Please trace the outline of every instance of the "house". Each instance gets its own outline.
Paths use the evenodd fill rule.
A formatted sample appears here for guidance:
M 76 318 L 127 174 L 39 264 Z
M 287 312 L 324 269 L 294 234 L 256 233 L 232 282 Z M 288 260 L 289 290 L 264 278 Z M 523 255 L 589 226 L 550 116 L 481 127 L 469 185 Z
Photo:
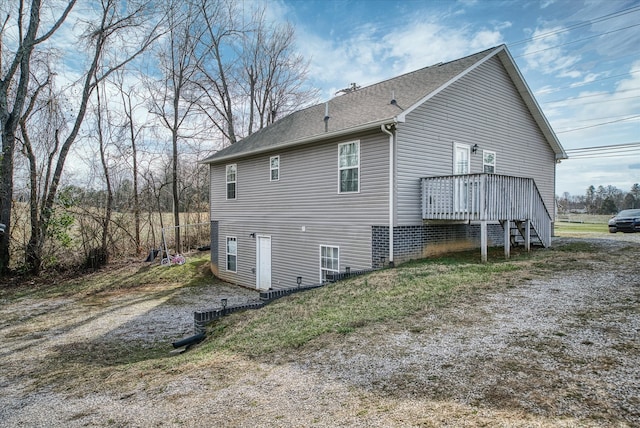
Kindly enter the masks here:
M 549 246 L 554 218 L 555 164 L 567 157 L 504 44 L 451 62 L 437 64 L 335 97 L 327 102 L 298 111 L 203 160 L 210 166 L 211 194 L 211 270 L 224 281 L 263 290 L 318 284 L 331 274 L 348 270 L 373 269 L 439 252 L 480 247 L 485 260 L 487 245 L 504 245 L 506 254 L 513 241 Z

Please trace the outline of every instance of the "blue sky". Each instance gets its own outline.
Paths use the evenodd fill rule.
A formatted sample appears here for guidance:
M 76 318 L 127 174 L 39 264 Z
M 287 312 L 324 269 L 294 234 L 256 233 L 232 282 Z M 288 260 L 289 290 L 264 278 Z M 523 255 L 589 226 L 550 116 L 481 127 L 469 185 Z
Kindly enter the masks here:
M 318 1 L 296 0 L 271 0 L 269 10 L 274 20 L 285 19 L 295 24 L 299 49 L 310 61 L 311 83 L 320 89 L 323 101 L 352 82 L 363 86 L 436 63 L 455 59 L 502 43 L 506 44 L 563 146 L 571 155 L 571 150 L 586 147 L 640 143 L 640 1 L 603 0 L 597 1 L 570 0 L 520 1 L 444 1 L 330 0 Z M 640 144 L 623 150 L 624 156 L 611 156 L 611 150 L 596 153 L 592 158 L 576 158 L 563 161 L 557 168 L 556 194 L 583 195 L 589 185 L 613 185 L 625 191 L 640 180 Z

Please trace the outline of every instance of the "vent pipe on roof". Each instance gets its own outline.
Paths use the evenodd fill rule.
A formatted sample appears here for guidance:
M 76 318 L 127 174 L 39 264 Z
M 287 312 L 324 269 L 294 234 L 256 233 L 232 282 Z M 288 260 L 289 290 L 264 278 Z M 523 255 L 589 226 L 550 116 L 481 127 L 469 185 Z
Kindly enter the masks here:
M 397 104 L 395 97 L 395 91 L 392 91 L 392 95 L 391 99 L 390 104 L 394 105 Z
M 329 104 L 327 101 L 325 104 L 325 115 L 323 121 L 324 119 L 325 125 L 325 132 L 328 132 L 328 122 L 330 118 L 329 113 Z

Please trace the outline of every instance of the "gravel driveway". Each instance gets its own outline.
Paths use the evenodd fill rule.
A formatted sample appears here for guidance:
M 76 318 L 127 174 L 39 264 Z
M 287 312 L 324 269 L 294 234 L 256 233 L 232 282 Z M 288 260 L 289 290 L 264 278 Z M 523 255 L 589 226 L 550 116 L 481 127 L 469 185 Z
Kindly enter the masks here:
M 186 367 L 161 379 L 128 382 L 126 386 L 58 388 L 38 377 L 43 359 L 54 358 L 60 346 L 75 346 L 98 335 L 108 344 L 128 340 L 147 340 L 150 344 L 164 343 L 190 333 L 191 314 L 202 296 L 169 293 L 160 300 L 141 297 L 135 305 L 124 304 L 116 298 L 106 311 L 103 305 L 78 304 L 67 299 L 49 300 L 23 299 L 0 306 L 0 422 L 1 426 L 252 426 L 381 426 L 640 426 L 640 235 L 614 235 L 588 240 L 599 247 L 578 271 L 562 272 L 512 285 L 504 291 L 484 293 L 477 301 L 463 301 L 412 320 L 408 325 L 388 324 L 381 328 L 365 328 L 336 340 L 330 337 L 301 349 L 274 356 L 275 361 L 253 361 L 237 355 L 220 355 L 220 359 L 196 370 Z M 612 267 L 605 254 L 628 248 L 636 255 Z M 256 298 L 252 292 L 236 289 L 238 302 Z M 212 303 L 234 290 L 210 290 Z M 35 313 L 40 315 L 37 329 L 30 325 Z M 572 239 L 563 238 L 554 245 L 561 245 Z M 175 329 L 167 336 L 169 325 Z

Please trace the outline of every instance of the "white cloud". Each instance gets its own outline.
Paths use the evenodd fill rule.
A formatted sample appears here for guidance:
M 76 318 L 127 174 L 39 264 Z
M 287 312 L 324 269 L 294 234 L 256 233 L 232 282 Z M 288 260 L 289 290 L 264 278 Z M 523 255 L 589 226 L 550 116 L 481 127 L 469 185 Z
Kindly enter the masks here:
M 630 164 L 623 157 L 618 158 L 611 158 L 580 160 L 566 160 L 561 162 L 557 167 L 557 185 L 556 194 L 561 194 L 566 191 L 573 195 L 584 195 L 587 188 L 591 185 L 597 186 L 602 185 L 612 185 L 623 191 L 629 191 L 634 183 L 640 182 L 640 171 L 632 169 Z
M 322 95 L 326 98 L 332 96 L 338 90 L 353 82 L 365 86 L 404 73 L 437 63 L 455 59 L 502 43 L 502 34 L 496 29 L 474 29 L 469 26 L 455 27 L 447 27 L 437 22 L 437 16 L 430 21 L 414 20 L 385 34 L 385 29 L 371 24 L 364 25 L 341 39 L 324 37 L 306 32 L 305 28 L 298 28 L 298 43 L 302 52 L 312 52 L 310 76 L 318 82 L 319 86 L 330 87 L 330 92 Z
M 525 57 L 526 67 L 530 69 L 538 71 L 544 74 L 553 74 L 563 77 L 580 78 L 582 74 L 573 67 L 582 60 L 579 54 L 570 54 L 567 50 L 560 46 L 564 40 L 563 34 L 564 28 L 556 26 L 536 29 L 531 36 L 533 39 L 525 48 L 523 56 Z M 547 35 L 542 38 L 541 35 Z

